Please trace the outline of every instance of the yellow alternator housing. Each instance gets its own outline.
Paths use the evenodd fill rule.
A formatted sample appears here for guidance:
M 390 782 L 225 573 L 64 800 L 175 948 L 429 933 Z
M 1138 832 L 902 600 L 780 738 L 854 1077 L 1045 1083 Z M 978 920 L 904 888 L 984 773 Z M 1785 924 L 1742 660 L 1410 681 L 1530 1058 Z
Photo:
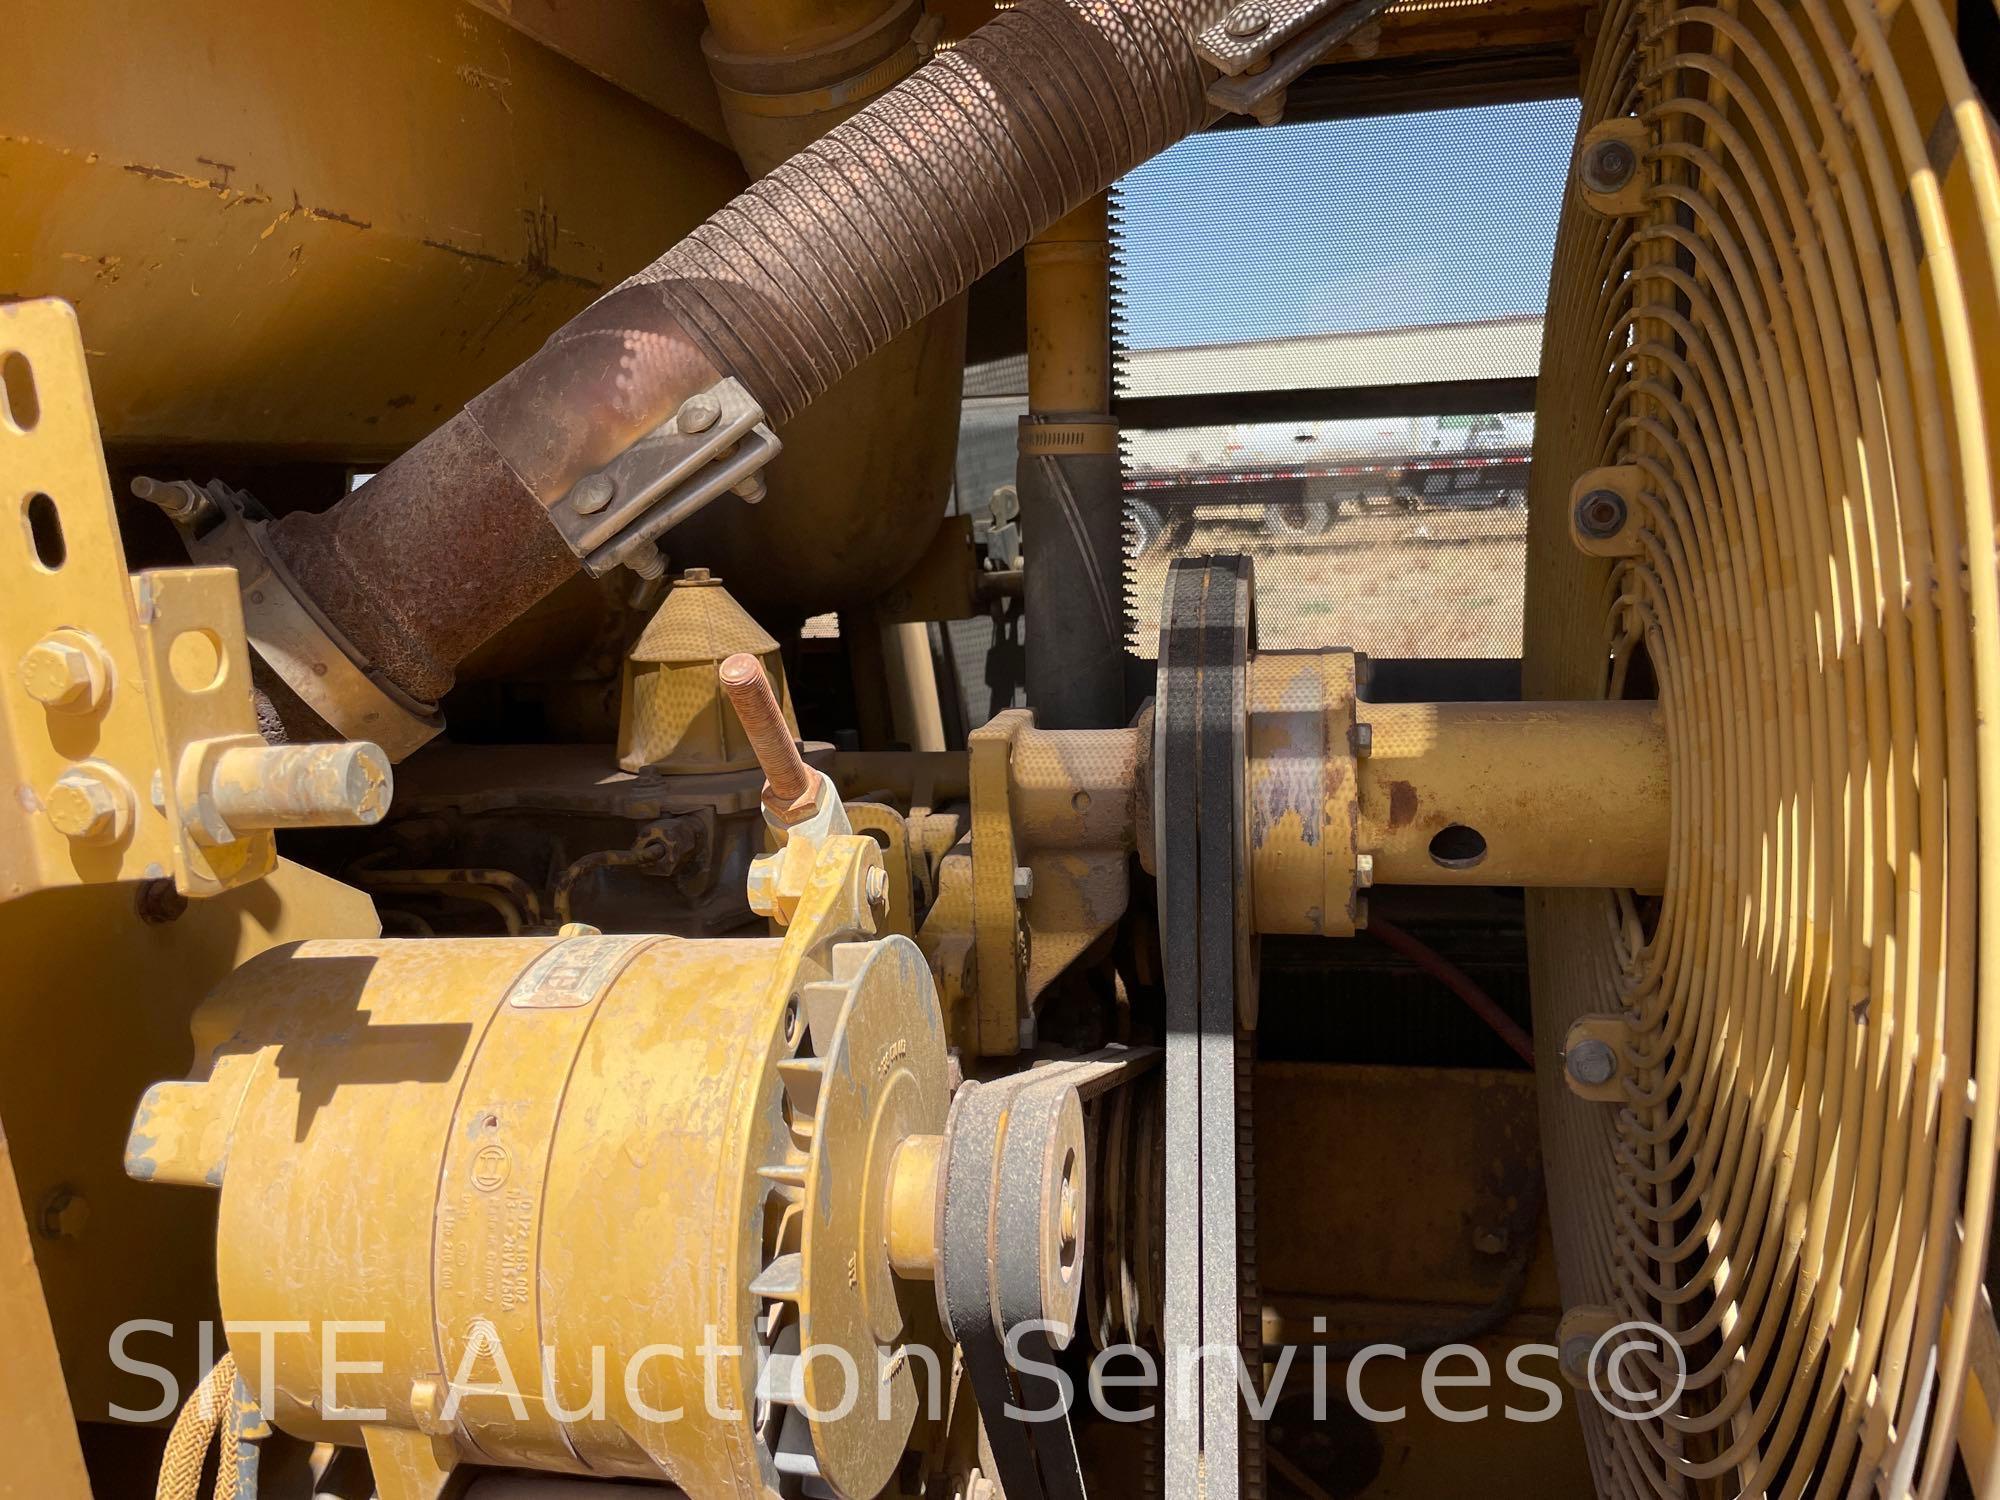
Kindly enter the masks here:
M 1670 741 L 1674 825 L 1665 895 L 1529 891 L 1546 1152 L 1564 1295 L 1579 1325 L 1640 1318 L 1668 1329 L 1688 1368 L 1682 1400 L 1664 1416 L 1620 1421 L 1585 1400 L 1587 1435 L 1600 1489 L 1609 1495 L 1940 1493 L 1961 1440 L 1977 1493 L 1995 1493 L 1988 1389 L 1967 1366 L 1981 1327 L 2000 1090 L 2000 649 L 1991 434 L 2000 430 L 2000 191 L 1993 123 L 1967 78 L 1948 10 L 1936 0 L 1752 0 L 1730 5 L 1612 0 L 1587 73 L 1579 150 L 1556 252 L 1534 465 L 1526 681 L 1535 698 L 1659 697 Z M 1577 1098 L 1554 1051 L 1576 1026 L 1619 1044 L 1609 1099 Z
M 937 1389 L 919 1389 L 917 1364 L 941 1371 L 941 1339 L 930 1284 L 892 1273 L 885 1222 L 898 1146 L 942 1131 L 949 1100 L 942 1023 L 927 962 L 905 936 L 804 950 L 805 916 L 787 941 L 595 935 L 479 940 L 313 942 L 270 951 L 235 971 L 196 1013 L 196 1076 L 149 1089 L 128 1143 L 127 1171 L 146 1180 L 220 1187 L 217 1281 L 241 1376 L 274 1425 L 300 1439 L 366 1445 L 383 1500 L 432 1500 L 458 1463 L 671 1481 L 694 1500 L 797 1494 L 797 1478 L 819 1478 L 839 1495 L 877 1495 L 893 1478 Z M 872 842 L 850 838 L 821 864 L 845 885 L 859 885 Z

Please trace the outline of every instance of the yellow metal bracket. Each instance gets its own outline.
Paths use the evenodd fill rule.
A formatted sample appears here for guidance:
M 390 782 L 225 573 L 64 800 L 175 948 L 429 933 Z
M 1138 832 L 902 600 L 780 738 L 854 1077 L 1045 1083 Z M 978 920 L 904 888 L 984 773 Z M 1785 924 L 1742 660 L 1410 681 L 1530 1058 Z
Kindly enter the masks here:
M 1031 711 L 1010 708 L 968 737 L 967 777 L 971 814 L 969 833 L 941 860 L 937 897 L 916 939 L 932 963 L 953 1044 L 972 1056 L 1009 1056 L 1033 1044 L 1033 1006 L 1050 983 L 1119 921 L 1129 902 L 1129 859 L 1134 847 L 1139 732 L 1135 730 L 1048 731 L 1037 729 Z
M 13 513 L 0 526 L 0 764 L 12 807 L 0 823 L 0 901 L 55 886 L 167 877 L 187 896 L 212 895 L 266 875 L 276 860 L 268 829 L 220 843 L 198 841 L 182 808 L 181 767 L 205 742 L 230 736 L 259 744 L 236 578 L 229 568 L 175 568 L 128 575 L 103 457 L 77 318 L 68 303 L 47 299 L 0 306 L 0 490 Z

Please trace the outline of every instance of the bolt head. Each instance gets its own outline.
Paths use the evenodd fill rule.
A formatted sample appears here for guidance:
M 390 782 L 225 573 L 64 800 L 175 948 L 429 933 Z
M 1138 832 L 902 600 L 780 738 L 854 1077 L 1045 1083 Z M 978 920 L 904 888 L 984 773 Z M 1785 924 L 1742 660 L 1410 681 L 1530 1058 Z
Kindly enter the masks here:
M 569 494 L 573 510 L 581 514 L 595 514 L 608 506 L 616 494 L 616 483 L 611 477 L 600 472 L 591 474 L 578 481 Z
M 676 419 L 677 428 L 681 433 L 692 434 L 703 432 L 714 426 L 721 416 L 720 402 L 708 392 L 700 392 L 688 398 L 679 408 Z
M 90 1219 L 90 1206 L 87 1200 L 74 1192 L 62 1189 L 54 1193 L 44 1205 L 40 1224 L 44 1234 L 49 1239 L 77 1239 L 82 1235 Z
M 1352 741 L 1355 755 L 1365 757 L 1372 752 L 1372 726 L 1364 722 L 1356 722 L 1352 732 Z
M 1588 491 L 1577 502 L 1574 514 L 1575 524 L 1580 534 L 1596 540 L 1605 540 L 1617 535 L 1626 523 L 1628 509 L 1625 499 L 1615 490 L 1601 488 Z
M 1571 1079 L 1582 1086 L 1595 1087 L 1608 1083 L 1617 1071 L 1616 1057 L 1609 1044 L 1599 1039 L 1586 1039 L 1571 1047 L 1565 1055 L 1565 1069 Z
M 1355 868 L 1355 882 L 1358 888 L 1370 888 L 1374 882 L 1374 862 L 1371 854 L 1363 853 L 1356 855 Z
M 97 677 L 90 654 L 83 646 L 56 637 L 37 642 L 22 658 L 19 668 L 20 679 L 29 696 L 50 710 L 73 713 L 87 712 L 95 705 Z
M 746 897 L 751 910 L 758 916 L 771 917 L 777 910 L 776 895 L 779 877 L 781 854 L 773 853 L 754 858 L 751 862 L 746 881 Z
M 45 811 L 52 825 L 74 842 L 89 844 L 108 843 L 118 837 L 129 817 L 129 795 L 102 772 L 81 766 L 60 776 L 44 800 Z
M 1587 1377 L 1587 1369 L 1595 1340 L 1587 1334 L 1572 1335 L 1562 1343 L 1559 1355 L 1559 1365 L 1567 1377 L 1574 1383 L 1581 1385 Z
M 1230 12 L 1224 23 L 1225 32 L 1233 38 L 1246 39 L 1259 35 L 1272 24 L 1272 14 L 1267 5 L 1251 0 L 1251 3 L 1240 5 Z
M 1626 141 L 1612 139 L 1598 142 L 1586 155 L 1583 173 L 1586 188 L 1602 193 L 1616 192 L 1629 182 L 1638 165 L 1637 155 Z
M 886 910 L 890 893 L 888 873 L 884 868 L 877 866 L 868 870 L 866 877 L 866 898 L 871 908 L 878 912 Z
M 1013 876 L 1013 889 L 1016 900 L 1026 900 L 1031 897 L 1034 886 L 1034 875 L 1031 867 L 1021 866 L 1015 869 Z

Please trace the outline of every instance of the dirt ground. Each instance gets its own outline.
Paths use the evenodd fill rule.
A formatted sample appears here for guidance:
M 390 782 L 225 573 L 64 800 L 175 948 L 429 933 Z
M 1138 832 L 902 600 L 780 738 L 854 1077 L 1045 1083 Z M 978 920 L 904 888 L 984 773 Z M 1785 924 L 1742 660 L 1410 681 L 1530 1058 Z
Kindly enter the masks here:
M 1251 515 L 1196 518 L 1191 534 L 1173 525 L 1141 555 L 1127 560 L 1127 580 L 1136 652 L 1152 658 L 1157 647 L 1159 599 L 1172 556 L 1246 551 L 1255 561 L 1259 645 L 1268 649 L 1348 647 L 1382 657 L 1515 657 L 1521 653 L 1526 510 L 1511 507 L 1492 510 L 1371 511 L 1338 515 L 1317 537 L 1279 537 Z

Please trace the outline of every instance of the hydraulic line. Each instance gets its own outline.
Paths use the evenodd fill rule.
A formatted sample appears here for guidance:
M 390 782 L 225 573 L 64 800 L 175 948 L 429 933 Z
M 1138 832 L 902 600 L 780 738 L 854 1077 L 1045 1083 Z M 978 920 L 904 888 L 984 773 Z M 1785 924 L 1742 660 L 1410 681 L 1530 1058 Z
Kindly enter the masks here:
M 1605 1494 L 1939 1494 L 1953 1467 L 1992 1214 L 2000 1060 L 2000 629 L 1990 437 L 2000 369 L 1971 333 L 2000 306 L 2000 193 L 1992 121 L 1968 81 L 1948 14 L 1933 0 L 1912 0 L 1889 19 L 1865 0 L 1749 0 L 1735 6 L 1612 0 L 1585 82 L 1581 131 L 1633 119 L 1644 129 L 1642 212 L 1607 219 L 1574 181 L 1555 256 L 1531 501 L 1526 681 L 1531 697 L 1659 697 L 1673 789 L 1666 886 L 1656 912 L 1627 893 L 1528 892 L 1537 1035 L 1550 1048 L 1584 1015 L 1611 1013 L 1629 1030 L 1621 1105 L 1579 1100 L 1545 1067 L 1542 1125 L 1564 1299 L 1664 1327 L 1686 1357 L 1687 1389 L 1663 1416 L 1622 1422 L 1583 1402 L 1592 1465 Z M 1607 466 L 1639 476 L 1631 550 L 1613 561 L 1583 554 L 1571 534 L 1571 485 Z
M 1378 915 L 1370 913 L 1367 929 L 1371 935 L 1447 987 L 1506 1045 L 1531 1068 L 1535 1063 L 1532 1039 L 1474 980 L 1422 941 Z

